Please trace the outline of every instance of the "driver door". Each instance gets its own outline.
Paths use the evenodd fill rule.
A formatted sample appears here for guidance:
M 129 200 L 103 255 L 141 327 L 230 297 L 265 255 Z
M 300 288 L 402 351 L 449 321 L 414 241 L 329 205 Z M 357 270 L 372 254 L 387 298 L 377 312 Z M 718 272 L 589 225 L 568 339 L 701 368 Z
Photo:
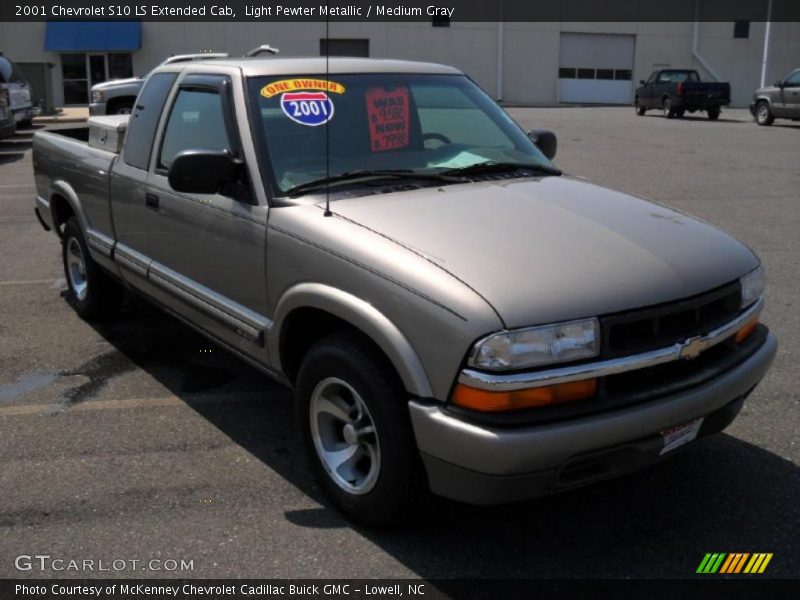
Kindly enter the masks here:
M 172 95 L 171 106 L 157 141 L 147 182 L 147 204 L 149 219 L 151 265 L 150 272 L 152 281 L 161 291 L 161 302 L 186 314 L 210 333 L 249 354 L 263 349 L 265 330 L 269 322 L 266 316 L 266 207 L 255 204 L 245 173 L 243 182 L 230 194 L 190 194 L 173 191 L 168 180 L 169 166 L 176 155 L 185 149 L 226 150 L 237 156 L 242 156 L 233 111 L 231 80 L 225 75 L 189 75 L 180 82 Z

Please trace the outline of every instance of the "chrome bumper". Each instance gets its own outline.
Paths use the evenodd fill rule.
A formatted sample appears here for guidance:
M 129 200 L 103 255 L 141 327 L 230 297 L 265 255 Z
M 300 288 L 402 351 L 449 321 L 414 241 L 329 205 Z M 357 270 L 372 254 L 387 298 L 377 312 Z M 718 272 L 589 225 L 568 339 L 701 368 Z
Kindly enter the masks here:
M 733 320 L 706 334 L 663 348 L 636 355 L 578 365 L 531 372 L 512 374 L 489 373 L 472 369 L 464 369 L 459 377 L 459 383 L 475 388 L 492 391 L 507 391 L 540 387 L 591 378 L 602 377 L 654 366 L 673 361 L 694 357 L 693 352 L 700 352 L 720 343 L 757 318 L 763 309 L 764 303 L 763 298 L 759 300 Z
M 546 488 L 549 474 L 577 456 L 658 435 L 659 431 L 709 415 L 744 397 L 764 377 L 776 354 L 777 342 L 771 333 L 754 354 L 731 370 L 702 385 L 652 401 L 622 409 L 544 424 L 512 428 L 489 427 L 467 422 L 448 413 L 442 406 L 411 401 L 409 405 L 412 422 L 418 446 L 428 469 L 429 483 L 434 493 L 466 501 L 489 497 L 499 501 L 539 495 L 528 491 L 519 492 L 515 483 L 542 476 L 542 489 Z M 492 488 L 495 484 L 503 491 L 499 499 Z

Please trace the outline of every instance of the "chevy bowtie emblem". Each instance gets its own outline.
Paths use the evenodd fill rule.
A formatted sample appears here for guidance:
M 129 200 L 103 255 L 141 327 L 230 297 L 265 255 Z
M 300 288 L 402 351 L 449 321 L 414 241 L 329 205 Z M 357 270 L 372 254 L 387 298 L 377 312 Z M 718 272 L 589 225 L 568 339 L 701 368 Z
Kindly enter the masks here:
M 683 359 L 690 360 L 695 358 L 708 348 L 710 342 L 700 337 L 695 337 L 687 340 L 683 345 L 680 352 L 680 358 Z

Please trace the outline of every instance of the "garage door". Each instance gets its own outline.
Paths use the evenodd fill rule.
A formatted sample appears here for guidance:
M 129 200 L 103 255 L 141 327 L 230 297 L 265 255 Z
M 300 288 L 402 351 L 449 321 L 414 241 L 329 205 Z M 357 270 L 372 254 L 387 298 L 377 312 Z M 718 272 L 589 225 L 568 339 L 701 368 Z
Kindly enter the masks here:
M 632 102 L 632 74 L 634 55 L 635 36 L 630 35 L 569 33 L 562 33 L 560 41 L 559 82 L 560 101 L 566 103 L 613 103 L 626 104 Z

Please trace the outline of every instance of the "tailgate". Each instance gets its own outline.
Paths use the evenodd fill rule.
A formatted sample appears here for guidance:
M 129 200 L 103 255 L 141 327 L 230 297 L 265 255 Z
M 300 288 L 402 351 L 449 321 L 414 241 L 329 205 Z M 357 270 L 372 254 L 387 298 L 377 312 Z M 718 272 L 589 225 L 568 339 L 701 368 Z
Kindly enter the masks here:
M 727 99 L 730 95 L 730 84 L 726 82 L 702 82 L 700 83 L 683 83 L 682 88 L 682 96 L 687 97 L 700 97 L 718 99 Z

